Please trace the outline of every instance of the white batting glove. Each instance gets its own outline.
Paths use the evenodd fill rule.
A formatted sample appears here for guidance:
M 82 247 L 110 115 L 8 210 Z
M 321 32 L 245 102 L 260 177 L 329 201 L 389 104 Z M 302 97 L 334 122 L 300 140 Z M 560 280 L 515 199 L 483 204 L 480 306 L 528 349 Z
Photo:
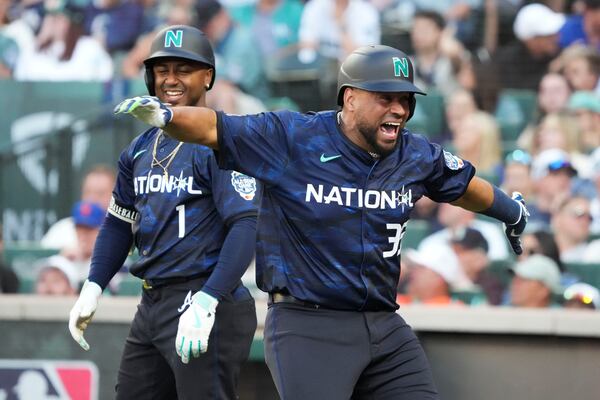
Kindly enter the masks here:
M 86 352 L 90 347 L 82 335 L 90 322 L 98 304 L 98 300 L 102 293 L 102 289 L 98 284 L 86 280 L 81 290 L 80 296 L 71 310 L 69 320 L 69 330 L 73 338 Z
M 214 324 L 216 308 L 218 304 L 218 300 L 204 292 L 200 291 L 192 296 L 192 303 L 184 313 L 180 316 L 175 344 L 177 354 L 180 356 L 183 363 L 187 364 L 192 356 L 197 358 L 202 353 L 207 352 L 208 341 L 210 333 Z
M 151 96 L 139 96 L 124 100 L 115 107 L 113 112 L 116 114 L 129 114 L 147 124 L 160 128 L 165 127 L 171 120 L 173 116 L 173 113 L 170 107 L 166 104 L 161 102 L 157 97 Z

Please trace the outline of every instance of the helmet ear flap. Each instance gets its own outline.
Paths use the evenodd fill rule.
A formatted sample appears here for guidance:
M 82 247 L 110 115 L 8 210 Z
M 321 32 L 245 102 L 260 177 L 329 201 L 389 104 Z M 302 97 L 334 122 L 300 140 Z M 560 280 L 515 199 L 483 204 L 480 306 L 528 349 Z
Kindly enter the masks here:
M 416 98 L 414 93 L 411 93 L 409 99 L 409 115 L 407 119 L 408 122 L 413 115 L 415 110 L 416 104 Z
M 145 82 L 148 92 L 151 96 L 155 96 L 155 86 L 154 88 L 155 83 L 153 69 L 151 65 L 146 65 L 145 67 L 145 71 L 144 78 Z

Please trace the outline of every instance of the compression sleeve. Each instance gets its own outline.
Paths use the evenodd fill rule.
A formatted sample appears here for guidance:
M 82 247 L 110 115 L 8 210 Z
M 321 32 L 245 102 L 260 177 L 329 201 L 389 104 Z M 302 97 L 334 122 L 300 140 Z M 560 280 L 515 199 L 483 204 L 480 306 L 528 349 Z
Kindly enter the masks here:
M 133 236 L 130 223 L 118 218 L 108 213 L 102 224 L 94 247 L 88 280 L 96 283 L 104 290 L 112 278 L 119 270 L 127 257 L 133 241 Z
M 231 224 L 219 256 L 219 260 L 214 270 L 202 290 L 208 294 L 220 300 L 232 291 L 238 283 L 243 275 L 252 259 L 254 253 L 256 240 L 256 223 L 257 221 L 255 216 L 247 216 L 236 220 Z
M 519 203 L 511 198 L 496 186 L 493 186 L 494 195 L 493 204 L 487 209 L 480 212 L 483 214 L 492 217 L 501 221 L 508 225 L 515 225 L 521 218 L 522 209 Z

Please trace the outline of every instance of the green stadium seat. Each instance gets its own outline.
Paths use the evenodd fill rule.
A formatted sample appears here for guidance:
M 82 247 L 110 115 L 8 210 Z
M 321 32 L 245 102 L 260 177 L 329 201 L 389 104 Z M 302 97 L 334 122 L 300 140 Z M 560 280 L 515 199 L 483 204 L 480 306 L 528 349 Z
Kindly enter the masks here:
M 510 268 L 514 263 L 515 261 L 511 259 L 507 259 L 503 260 L 497 260 L 491 261 L 490 266 L 489 264 L 488 270 L 497 277 L 501 281 L 503 285 L 508 286 L 512 277 L 510 272 Z
M 570 262 L 564 264 L 567 271 L 577 276 L 580 280 L 598 288 L 600 288 L 600 264 L 596 263 L 580 263 Z
M 32 293 L 34 289 L 37 275 L 37 262 L 42 259 L 59 253 L 58 249 L 48 249 L 40 247 L 39 243 L 35 242 L 11 243 L 5 245 L 4 253 L 4 257 L 7 263 L 15 272 L 19 279 L 20 284 L 19 293 Z
M 537 96 L 535 91 L 528 90 L 508 89 L 503 89 L 500 94 L 494 115 L 500 126 L 502 140 L 506 142 L 514 142 L 528 124 L 532 122 L 536 112 Z
M 480 290 L 454 290 L 450 292 L 451 299 L 459 301 L 467 305 L 473 305 L 471 306 L 486 304 L 487 300 L 484 292 Z
M 141 295 L 142 291 L 142 280 L 130 274 L 126 274 L 121 281 L 118 286 L 117 293 L 115 293 L 119 296 L 137 296 Z
M 413 248 L 411 249 L 416 249 L 422 240 L 431 233 L 431 228 L 429 222 L 422 220 L 409 220 L 406 231 L 402 239 L 402 249 Z
M 407 129 L 411 130 L 412 132 L 422 134 L 428 137 L 435 137 L 441 135 L 445 124 L 445 112 L 444 99 L 441 93 L 432 90 L 428 92 L 427 96 L 421 96 L 417 95 L 417 100 L 414 114 L 407 124 Z

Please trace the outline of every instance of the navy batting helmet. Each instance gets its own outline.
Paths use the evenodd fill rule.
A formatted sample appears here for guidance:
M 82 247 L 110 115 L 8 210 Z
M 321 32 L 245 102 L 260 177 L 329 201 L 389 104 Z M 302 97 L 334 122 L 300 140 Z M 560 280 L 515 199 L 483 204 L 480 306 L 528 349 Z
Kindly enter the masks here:
M 413 115 L 416 102 L 414 93 L 425 95 L 427 94 L 414 85 L 414 71 L 412 63 L 405 53 L 395 48 L 383 45 L 372 45 L 361 47 L 352 52 L 341 65 L 338 76 L 338 96 L 337 101 L 338 105 L 343 106 L 343 94 L 346 87 L 352 87 L 375 92 L 408 92 L 413 94 L 410 98 L 410 111 L 408 119 Z
M 153 64 L 157 59 L 166 58 L 179 58 L 202 63 L 210 66 L 213 70 L 212 79 L 207 89 L 212 88 L 215 78 L 215 59 L 212 47 L 205 34 L 201 31 L 193 27 L 184 25 L 173 25 L 165 28 L 158 32 L 153 41 L 151 47 L 150 56 L 144 60 L 145 68 L 145 81 L 149 94 L 155 96 L 154 83 L 154 75 L 152 69 Z

